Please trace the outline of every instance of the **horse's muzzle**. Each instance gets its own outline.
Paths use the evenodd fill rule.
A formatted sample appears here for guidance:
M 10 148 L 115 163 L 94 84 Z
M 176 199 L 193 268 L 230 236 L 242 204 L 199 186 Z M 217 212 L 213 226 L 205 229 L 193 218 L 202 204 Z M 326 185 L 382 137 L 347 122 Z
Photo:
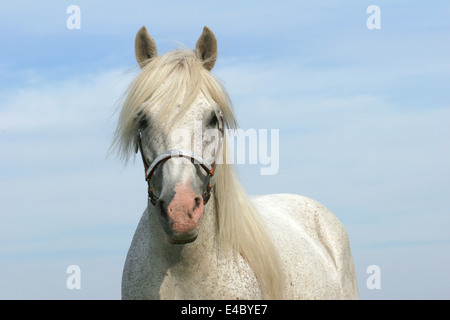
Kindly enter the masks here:
M 194 241 L 197 237 L 200 226 L 204 208 L 202 196 L 194 192 L 190 184 L 184 184 L 178 183 L 175 188 L 175 193 L 170 202 L 160 198 L 157 202 L 157 206 L 160 212 L 158 214 L 159 221 L 163 228 L 169 243 L 178 244 L 188 243 Z

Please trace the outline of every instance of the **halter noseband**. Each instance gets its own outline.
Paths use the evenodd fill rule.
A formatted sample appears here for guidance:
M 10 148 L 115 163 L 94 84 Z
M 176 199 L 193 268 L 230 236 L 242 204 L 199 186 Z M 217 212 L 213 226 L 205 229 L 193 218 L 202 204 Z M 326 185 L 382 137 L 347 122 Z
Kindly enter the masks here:
M 140 131 L 138 132 L 137 141 L 138 146 L 143 162 L 145 170 L 145 179 L 148 184 L 148 196 L 151 203 L 155 205 L 158 199 L 153 192 L 153 189 L 150 184 L 151 178 L 157 167 L 173 157 L 181 157 L 189 159 L 194 164 L 198 164 L 205 170 L 207 174 L 204 191 L 202 195 L 204 206 L 209 201 L 211 193 L 212 187 L 211 177 L 215 176 L 216 162 L 222 146 L 224 131 L 224 123 L 222 113 L 219 111 L 219 118 L 221 122 L 219 147 L 218 147 L 212 164 L 208 164 L 201 156 L 189 151 L 178 149 L 169 150 L 156 157 L 153 162 L 149 165 L 145 158 L 143 151 Z

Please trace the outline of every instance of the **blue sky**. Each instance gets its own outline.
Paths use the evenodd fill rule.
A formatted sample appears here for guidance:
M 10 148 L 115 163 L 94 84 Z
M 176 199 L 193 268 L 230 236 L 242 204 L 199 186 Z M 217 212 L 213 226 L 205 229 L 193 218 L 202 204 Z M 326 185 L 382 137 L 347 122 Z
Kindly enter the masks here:
M 16 1 L 1 5 L 0 34 L 3 43 L 0 58 L 0 299 L 119 299 L 122 267 L 133 234 L 147 201 L 140 158 L 125 167 L 108 152 L 117 117 L 113 113 L 117 100 L 138 71 L 134 56 L 134 36 L 144 24 L 156 41 L 160 54 L 178 48 L 178 42 L 193 48 L 204 25 L 209 26 L 217 36 L 220 54 L 214 72 L 224 83 L 233 101 L 241 128 L 280 129 L 280 170 L 275 176 L 260 176 L 258 165 L 239 165 L 238 171 L 249 194 L 288 192 L 301 194 L 320 201 L 336 214 L 348 231 L 356 267 L 360 294 L 363 299 L 450 299 L 450 279 L 447 272 L 450 261 L 450 164 L 450 92 L 449 3 L 435 0 L 432 6 L 424 1 L 311 1 L 307 4 L 299 1 L 229 1 L 213 5 L 205 1 L 182 2 L 120 1 Z M 366 26 L 367 6 L 377 4 L 381 10 L 381 30 L 369 30 Z M 68 290 L 66 268 L 73 263 L 81 267 L 81 290 Z M 81 9 L 81 30 L 68 30 L 66 7 L 76 3 Z M 368 290 L 366 268 L 377 264 L 381 271 L 381 290 Z

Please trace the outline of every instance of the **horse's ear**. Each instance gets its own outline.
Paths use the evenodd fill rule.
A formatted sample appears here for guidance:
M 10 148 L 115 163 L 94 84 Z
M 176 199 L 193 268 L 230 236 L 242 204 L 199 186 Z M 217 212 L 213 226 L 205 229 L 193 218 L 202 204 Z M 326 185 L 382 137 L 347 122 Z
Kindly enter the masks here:
M 204 66 L 207 70 L 211 70 L 214 66 L 217 58 L 217 42 L 214 34 L 209 28 L 205 26 L 201 35 L 196 44 L 195 53 L 198 59 L 202 61 Z
M 148 32 L 144 25 L 138 32 L 135 39 L 135 51 L 136 59 L 142 69 L 144 67 L 148 59 L 151 59 L 157 56 L 157 48 L 155 42 Z

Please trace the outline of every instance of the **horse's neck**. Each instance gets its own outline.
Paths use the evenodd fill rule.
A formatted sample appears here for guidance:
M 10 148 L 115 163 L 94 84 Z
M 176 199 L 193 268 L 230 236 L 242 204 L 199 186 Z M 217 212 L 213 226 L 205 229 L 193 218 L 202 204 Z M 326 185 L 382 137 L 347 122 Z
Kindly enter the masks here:
M 215 199 L 214 194 L 212 194 L 210 199 L 205 207 L 197 239 L 191 243 L 183 245 L 173 244 L 168 243 L 164 233 L 158 221 L 154 207 L 150 202 L 147 209 L 149 222 L 149 231 L 150 245 L 155 246 L 170 257 L 170 259 L 174 262 L 179 259 L 182 259 L 187 262 L 191 259 L 198 259 L 199 257 L 208 255 L 208 253 L 214 254 L 217 250 L 216 231 L 217 233 L 217 224 Z

